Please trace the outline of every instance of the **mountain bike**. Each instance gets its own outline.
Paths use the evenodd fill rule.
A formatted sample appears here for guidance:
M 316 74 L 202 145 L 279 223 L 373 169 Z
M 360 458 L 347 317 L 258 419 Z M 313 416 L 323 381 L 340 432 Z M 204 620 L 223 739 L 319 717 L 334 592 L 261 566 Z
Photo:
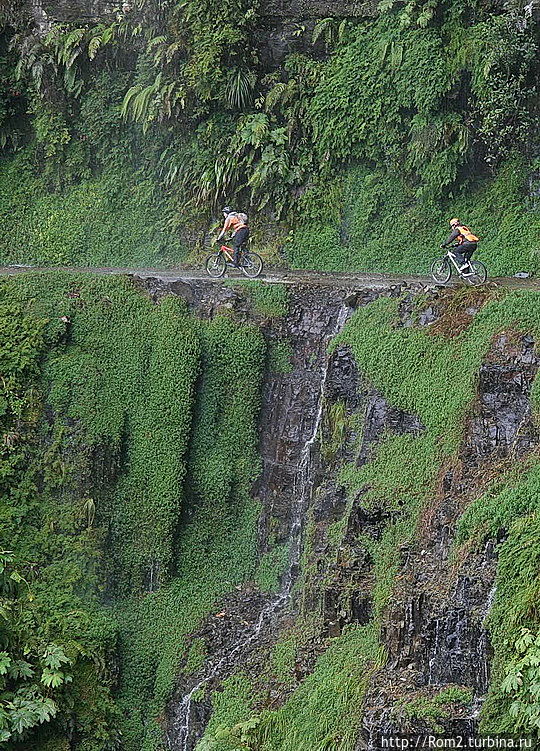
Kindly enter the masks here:
M 477 260 L 472 260 L 467 262 L 467 267 L 462 271 L 460 268 L 460 263 L 457 256 L 452 251 L 452 249 L 460 246 L 451 246 L 443 257 L 434 261 L 431 267 L 431 274 L 433 279 L 440 284 L 445 284 L 449 282 L 454 268 L 459 277 L 466 283 L 474 286 L 478 286 L 486 282 L 487 276 L 487 270 L 484 264 Z
M 219 250 L 208 257 L 206 261 L 206 270 L 210 277 L 215 278 L 221 278 L 225 273 L 227 267 L 231 267 L 235 268 L 233 260 L 235 250 L 223 244 Z M 263 260 L 258 254 L 245 248 L 241 248 L 239 255 L 239 267 L 244 274 L 249 278 L 255 278 L 259 276 L 263 269 Z

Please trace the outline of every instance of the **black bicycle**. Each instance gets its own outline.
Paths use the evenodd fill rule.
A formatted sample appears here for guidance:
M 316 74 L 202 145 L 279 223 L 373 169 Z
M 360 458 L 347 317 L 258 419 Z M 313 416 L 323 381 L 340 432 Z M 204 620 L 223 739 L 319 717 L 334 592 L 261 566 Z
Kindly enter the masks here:
M 468 261 L 466 266 L 462 269 L 457 256 L 452 251 L 452 247 L 455 248 L 460 246 L 452 246 L 443 257 L 434 261 L 431 267 L 431 274 L 434 280 L 439 284 L 447 284 L 451 277 L 454 268 L 459 277 L 466 283 L 472 286 L 478 286 L 485 283 L 488 275 L 486 267 L 481 261 L 475 260 Z

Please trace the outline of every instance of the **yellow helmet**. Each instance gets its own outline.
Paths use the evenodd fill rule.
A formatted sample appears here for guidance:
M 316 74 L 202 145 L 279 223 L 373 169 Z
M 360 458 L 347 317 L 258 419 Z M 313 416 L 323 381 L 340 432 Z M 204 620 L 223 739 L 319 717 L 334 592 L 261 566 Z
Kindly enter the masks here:
M 451 227 L 452 226 L 453 227 L 459 224 L 460 220 L 457 218 L 452 218 L 449 223 Z

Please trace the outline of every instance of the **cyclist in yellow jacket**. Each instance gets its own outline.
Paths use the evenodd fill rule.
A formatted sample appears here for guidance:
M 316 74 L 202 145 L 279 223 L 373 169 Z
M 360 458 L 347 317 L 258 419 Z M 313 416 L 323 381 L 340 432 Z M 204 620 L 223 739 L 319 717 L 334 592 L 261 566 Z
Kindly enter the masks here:
M 455 254 L 460 264 L 460 271 L 465 272 L 471 268 L 469 264 L 473 254 L 476 250 L 479 239 L 468 227 L 461 223 L 457 217 L 450 220 L 451 232 L 445 243 L 442 243 L 440 247 L 445 248 L 454 243 L 458 250 Z

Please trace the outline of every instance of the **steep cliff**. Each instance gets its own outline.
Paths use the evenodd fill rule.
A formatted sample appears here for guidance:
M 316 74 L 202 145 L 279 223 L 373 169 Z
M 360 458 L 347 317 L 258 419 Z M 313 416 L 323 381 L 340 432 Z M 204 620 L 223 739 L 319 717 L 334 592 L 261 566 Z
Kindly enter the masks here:
M 18 716 L 6 711 L 3 732 L 10 748 L 35 750 L 188 749 L 291 751 L 377 747 L 381 735 L 402 732 L 476 736 L 480 731 L 535 733 L 534 653 L 538 624 L 536 376 L 540 297 L 529 292 L 413 290 L 397 287 L 368 291 L 238 284 L 139 282 L 44 274 L 3 281 L 1 299 L 3 358 L 2 536 L 12 550 L 3 566 L 14 584 L 1 580 L 3 597 L 13 613 L 5 629 L 6 686 L 22 707 Z

